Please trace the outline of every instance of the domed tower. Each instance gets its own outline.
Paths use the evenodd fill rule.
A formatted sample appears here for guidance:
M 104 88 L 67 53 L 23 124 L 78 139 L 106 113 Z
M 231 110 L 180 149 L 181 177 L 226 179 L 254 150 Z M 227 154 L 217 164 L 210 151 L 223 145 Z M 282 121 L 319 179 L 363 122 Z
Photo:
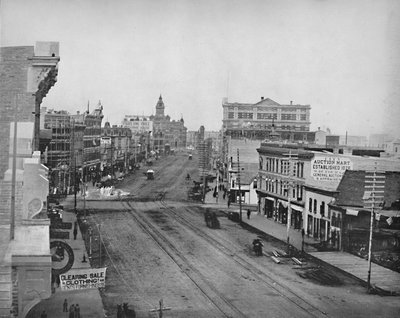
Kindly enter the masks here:
M 156 115 L 154 116 L 159 117 L 164 117 L 164 114 L 165 106 L 163 102 L 161 94 L 160 95 L 160 96 L 156 106 Z

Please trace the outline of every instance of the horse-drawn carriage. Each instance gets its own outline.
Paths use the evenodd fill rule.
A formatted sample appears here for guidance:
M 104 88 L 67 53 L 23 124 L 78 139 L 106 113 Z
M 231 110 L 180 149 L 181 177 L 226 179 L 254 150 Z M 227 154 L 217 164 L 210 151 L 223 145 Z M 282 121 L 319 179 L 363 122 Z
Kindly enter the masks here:
M 216 212 L 211 212 L 207 209 L 205 213 L 205 220 L 207 227 L 215 229 L 219 229 L 220 228 L 220 224 L 216 214 Z

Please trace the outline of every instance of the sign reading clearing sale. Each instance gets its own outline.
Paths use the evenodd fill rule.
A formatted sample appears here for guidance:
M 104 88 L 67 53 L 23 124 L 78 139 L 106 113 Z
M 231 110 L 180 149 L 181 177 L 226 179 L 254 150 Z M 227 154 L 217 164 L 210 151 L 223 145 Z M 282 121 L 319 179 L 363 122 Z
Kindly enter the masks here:
M 350 159 L 339 157 L 325 157 L 321 156 L 319 157 L 315 157 L 311 162 L 311 175 L 315 180 L 322 181 L 340 181 L 343 175 L 346 170 L 352 170 L 353 165 Z
M 77 269 L 71 270 L 64 274 L 60 274 L 60 284 L 61 290 L 76 290 L 87 289 L 100 288 L 105 287 L 106 268 L 89 268 L 85 269 Z

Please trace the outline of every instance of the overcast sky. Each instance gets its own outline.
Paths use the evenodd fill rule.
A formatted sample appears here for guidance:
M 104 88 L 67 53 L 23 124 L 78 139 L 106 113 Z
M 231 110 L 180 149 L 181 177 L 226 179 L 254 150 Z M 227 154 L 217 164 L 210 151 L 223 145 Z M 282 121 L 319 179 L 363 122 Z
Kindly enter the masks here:
M 329 127 L 333 133 L 344 134 L 347 130 L 350 135 L 390 132 L 400 135 L 400 31 L 400 0 L 245 0 L 241 1 L 219 0 L 1 0 L 1 46 L 32 46 L 37 41 L 58 41 L 60 45 L 60 57 L 58 81 L 43 102 L 42 106 L 74 112 L 85 109 L 89 99 L 92 110 L 101 99 L 106 120 L 119 125 L 125 114 L 153 115 L 160 92 L 166 106 L 166 114 L 177 120 L 183 117 L 189 130 L 197 130 L 203 124 L 207 130 L 220 130 L 222 123 L 222 98 L 227 96 L 230 102 L 257 103 L 263 95 L 281 104 L 295 103 L 311 105 L 312 129 Z

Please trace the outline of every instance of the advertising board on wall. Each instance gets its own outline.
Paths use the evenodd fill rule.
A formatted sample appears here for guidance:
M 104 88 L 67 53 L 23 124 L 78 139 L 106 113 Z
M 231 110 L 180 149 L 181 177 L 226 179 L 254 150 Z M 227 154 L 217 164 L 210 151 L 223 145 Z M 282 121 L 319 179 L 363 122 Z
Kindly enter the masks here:
M 311 175 L 315 180 L 322 181 L 340 181 L 343 175 L 346 170 L 352 170 L 353 164 L 351 160 L 347 158 L 340 157 L 318 156 L 311 160 Z
M 60 284 L 61 290 L 76 290 L 97 288 L 101 288 L 105 287 L 105 282 L 106 268 L 86 268 L 84 269 L 77 269 L 71 270 L 64 274 L 60 274 Z

